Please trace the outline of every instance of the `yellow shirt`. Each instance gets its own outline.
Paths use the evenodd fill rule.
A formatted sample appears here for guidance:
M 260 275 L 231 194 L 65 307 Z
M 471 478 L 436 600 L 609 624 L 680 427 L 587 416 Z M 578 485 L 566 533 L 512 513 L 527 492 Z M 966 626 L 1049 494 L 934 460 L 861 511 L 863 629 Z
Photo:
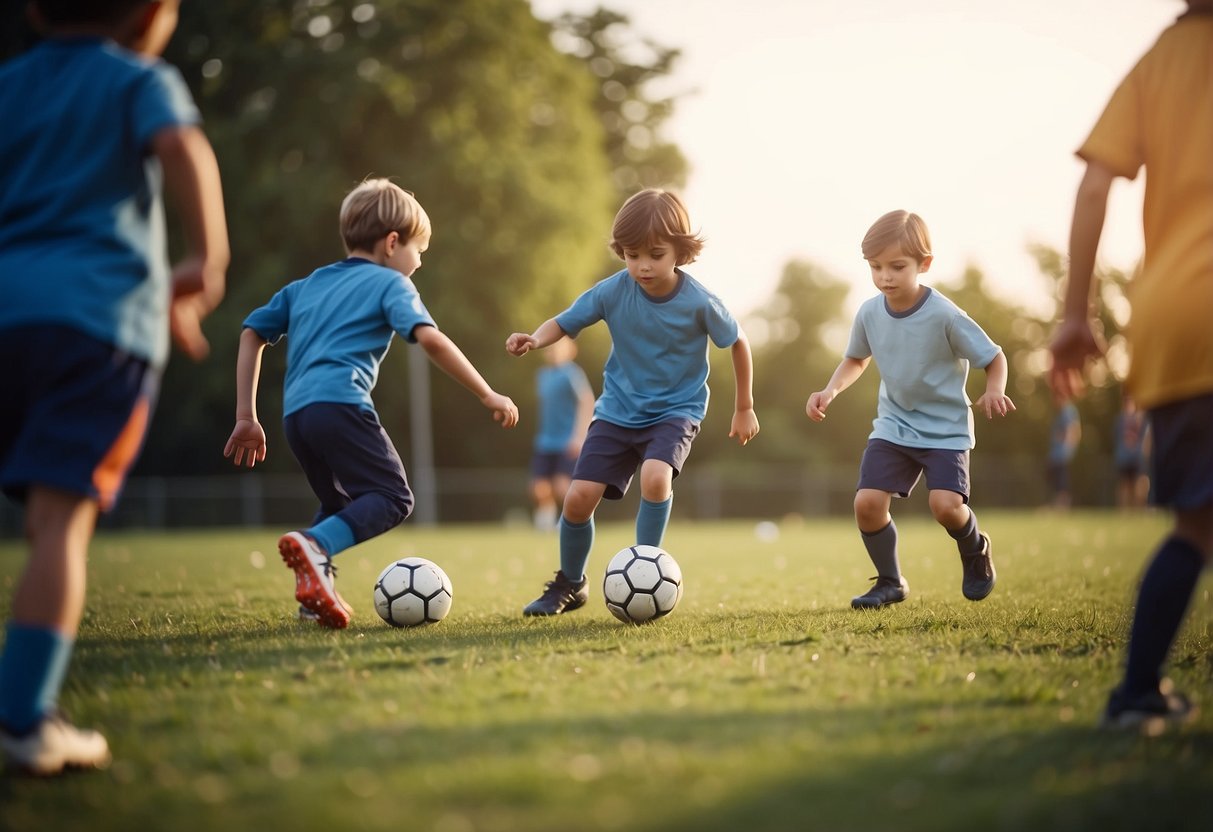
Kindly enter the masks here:
M 1144 164 L 1146 171 L 1144 214 L 1145 253 L 1142 272 L 1129 287 L 1132 314 L 1128 334 L 1132 354 L 1128 388 L 1139 404 L 1148 408 L 1213 392 L 1213 14 L 1189 15 L 1166 30 L 1121 83 L 1078 154 L 1083 160 L 1102 163 L 1118 175 L 1133 180 Z

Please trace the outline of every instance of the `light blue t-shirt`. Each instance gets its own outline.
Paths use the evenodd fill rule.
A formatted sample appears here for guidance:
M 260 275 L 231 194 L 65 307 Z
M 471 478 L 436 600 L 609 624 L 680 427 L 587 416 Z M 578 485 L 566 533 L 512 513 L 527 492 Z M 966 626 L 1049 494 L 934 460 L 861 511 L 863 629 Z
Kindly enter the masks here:
M 542 367 L 537 373 L 536 382 L 538 398 L 538 428 L 534 441 L 534 452 L 548 454 L 563 453 L 568 447 L 577 423 L 578 408 L 582 396 L 592 390 L 583 369 L 573 361 L 567 361 L 560 364 Z
M 961 308 L 929 287 L 923 297 L 912 309 L 898 313 L 890 311 L 883 295 L 866 300 L 857 312 L 845 356 L 860 360 L 872 356 L 881 376 L 877 415 L 869 438 L 880 439 L 907 447 L 967 451 L 975 446 L 974 420 L 965 386 L 970 365 L 986 368 L 1001 350 Z
M 574 338 L 586 327 L 605 320 L 612 339 L 612 347 L 604 368 L 603 391 L 596 403 L 594 417 L 627 428 L 645 427 L 677 418 L 686 418 L 697 424 L 705 417 L 709 398 L 708 377 L 708 339 L 719 348 L 730 347 L 738 338 L 738 324 L 720 300 L 690 275 L 679 269 L 677 289 L 660 299 L 648 296 L 625 269 L 595 284 L 554 319 L 564 332 Z
M 287 335 L 287 370 L 284 382 L 284 416 L 316 402 L 353 404 L 374 411 L 371 393 L 377 381 L 379 368 L 395 334 L 415 343 L 415 327 L 435 324 L 412 281 L 399 272 L 361 258 L 353 257 L 321 268 L 279 290 L 268 303 L 249 314 L 243 323 L 272 345 Z
M 141 57 L 104 39 L 80 37 L 49 39 L 0 67 L 0 277 L 0 328 L 37 324 L 67 325 L 161 366 L 168 357 L 169 276 L 162 199 L 162 172 L 149 141 L 163 128 L 196 123 L 201 119 L 179 71 L 165 62 Z

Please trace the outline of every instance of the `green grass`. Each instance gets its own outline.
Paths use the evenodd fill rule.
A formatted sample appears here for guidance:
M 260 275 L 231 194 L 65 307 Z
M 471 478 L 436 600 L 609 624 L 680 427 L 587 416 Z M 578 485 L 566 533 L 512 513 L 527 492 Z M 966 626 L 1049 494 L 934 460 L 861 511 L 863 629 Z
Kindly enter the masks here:
M 928 518 L 904 514 L 898 519 L 911 600 L 883 612 L 852 612 L 847 601 L 866 587 L 871 568 L 850 521 L 784 522 L 777 541 L 759 541 L 753 523 L 673 524 L 665 541 L 683 568 L 687 592 L 673 615 L 649 626 L 621 626 L 603 607 L 598 585 L 588 608 L 563 618 L 524 620 L 517 614 L 555 568 L 555 537 L 497 527 L 405 528 L 341 555 L 339 585 L 357 609 L 351 629 L 334 633 L 293 621 L 292 577 L 275 554 L 276 531 L 102 534 L 93 547 L 88 609 L 63 702 L 76 721 L 105 731 L 116 755 L 110 770 L 52 781 L 0 779 L 0 830 L 266 829 L 429 830 L 436 832 L 580 830 L 940 830 L 1213 829 L 1213 706 L 1213 608 L 1208 577 L 1199 588 L 1169 669 L 1178 686 L 1206 700 L 1205 714 L 1185 731 L 1154 738 L 1103 734 L 1092 728 L 1122 662 L 1135 579 L 1166 522 L 1155 515 L 985 513 L 981 521 L 993 537 L 1000 580 L 993 596 L 978 605 L 963 600 L 955 546 Z M 375 617 L 369 591 L 381 566 L 406 553 L 439 561 L 455 583 L 455 605 L 447 621 L 417 630 L 392 630 Z M 630 542 L 627 525 L 600 526 L 590 574 L 600 575 L 610 554 Z M 12 541 L 0 544 L 4 612 L 24 550 Z

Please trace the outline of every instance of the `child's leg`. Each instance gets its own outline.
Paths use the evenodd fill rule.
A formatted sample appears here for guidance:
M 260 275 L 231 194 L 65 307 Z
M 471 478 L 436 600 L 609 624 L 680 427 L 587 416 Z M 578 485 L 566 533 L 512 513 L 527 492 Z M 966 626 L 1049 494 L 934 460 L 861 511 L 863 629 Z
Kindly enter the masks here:
M 605 492 L 605 484 L 582 480 L 574 480 L 566 494 L 559 531 L 561 570 L 569 581 L 576 583 L 584 580 L 586 567 L 592 547 L 595 532 L 593 515 Z
M 673 468 L 666 462 L 656 459 L 646 459 L 641 468 L 641 499 L 636 520 L 636 543 L 660 547 L 671 514 L 672 496 Z
M 878 576 L 900 582 L 901 573 L 897 551 L 897 530 L 890 513 L 891 495 L 887 492 L 874 489 L 858 489 L 854 503 L 856 522 L 865 546 L 877 572 Z
M 975 514 L 965 502 L 962 495 L 954 491 L 943 489 L 934 489 L 929 492 L 929 506 L 936 521 L 941 524 L 952 538 L 956 540 L 959 552 L 963 555 L 980 554 L 984 545 L 977 524 Z

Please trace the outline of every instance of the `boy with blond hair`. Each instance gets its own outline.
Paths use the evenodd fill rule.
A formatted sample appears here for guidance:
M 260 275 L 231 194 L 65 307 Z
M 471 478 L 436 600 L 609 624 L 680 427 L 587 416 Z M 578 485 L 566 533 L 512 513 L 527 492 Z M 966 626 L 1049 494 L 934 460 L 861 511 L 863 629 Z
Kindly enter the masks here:
M 412 195 L 386 179 L 368 179 L 348 194 L 340 207 L 340 229 L 348 257 L 287 285 L 245 319 L 238 353 L 236 423 L 223 454 L 251 468 L 266 457 L 266 436 L 257 416 L 256 396 L 263 349 L 288 336 L 283 415 L 286 439 L 321 504 L 309 528 L 286 533 L 279 541 L 280 555 L 296 575 L 296 600 L 301 604 L 300 617 L 337 630 L 348 626 L 351 611 L 335 590 L 333 557 L 356 544 L 393 529 L 412 513 L 413 497 L 400 456 L 380 422 L 371 397 L 380 367 L 395 334 L 422 347 L 431 361 L 471 392 L 507 429 L 516 425 L 519 415 L 512 400 L 494 391 L 460 350 L 435 324 L 411 279 L 431 239 L 429 216 Z

